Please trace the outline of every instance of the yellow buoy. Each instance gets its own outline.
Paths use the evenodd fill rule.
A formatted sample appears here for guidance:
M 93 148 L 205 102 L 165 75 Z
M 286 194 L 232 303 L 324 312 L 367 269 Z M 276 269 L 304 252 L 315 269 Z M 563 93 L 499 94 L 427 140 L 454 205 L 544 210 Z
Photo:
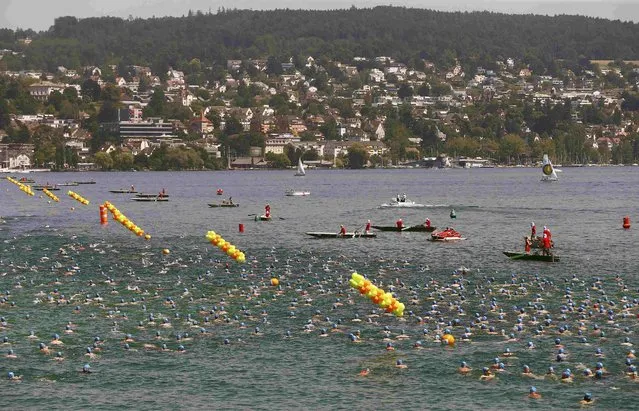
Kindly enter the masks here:
M 151 235 L 147 234 L 144 236 L 145 240 L 149 240 L 151 239 Z
M 444 334 L 442 337 L 442 343 L 444 343 L 450 345 L 454 345 L 455 341 L 455 337 L 450 334 Z
M 271 278 L 271 285 L 274 286 L 278 286 L 279 284 L 279 280 L 276 278 Z
M 162 253 L 166 255 L 168 255 L 170 252 L 170 250 L 165 248 L 165 249 L 162 250 Z

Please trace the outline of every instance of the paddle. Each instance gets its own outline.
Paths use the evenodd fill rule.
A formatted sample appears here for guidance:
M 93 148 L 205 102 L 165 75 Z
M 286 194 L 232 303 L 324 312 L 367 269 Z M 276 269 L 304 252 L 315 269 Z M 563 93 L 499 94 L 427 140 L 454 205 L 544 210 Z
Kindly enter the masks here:
M 255 214 L 248 214 L 248 216 L 255 216 L 258 214 L 253 213 Z

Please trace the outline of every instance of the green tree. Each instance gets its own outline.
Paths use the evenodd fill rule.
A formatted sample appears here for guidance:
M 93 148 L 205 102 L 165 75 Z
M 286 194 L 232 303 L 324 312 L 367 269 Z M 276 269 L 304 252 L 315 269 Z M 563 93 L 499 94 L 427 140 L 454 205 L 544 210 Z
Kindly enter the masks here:
M 348 147 L 348 156 L 347 154 L 349 168 L 354 169 L 360 169 L 366 166 L 369 158 L 369 154 L 366 148 L 362 144 L 356 143 Z
M 104 152 L 99 152 L 94 155 L 94 160 L 95 164 L 103 170 L 109 170 L 113 168 L 114 162 L 112 156 Z

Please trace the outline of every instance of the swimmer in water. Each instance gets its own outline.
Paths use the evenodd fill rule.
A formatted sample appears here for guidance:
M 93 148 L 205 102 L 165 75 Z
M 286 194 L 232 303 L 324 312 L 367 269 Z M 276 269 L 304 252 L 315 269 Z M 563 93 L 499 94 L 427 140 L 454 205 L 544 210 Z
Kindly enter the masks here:
M 407 368 L 407 365 L 403 363 L 403 360 L 399 359 L 396 362 L 396 363 L 395 367 L 398 368 L 404 369 Z
M 460 367 L 458 368 L 458 372 L 463 375 L 465 375 L 472 371 L 472 368 L 468 366 L 466 362 L 464 361 L 462 361 Z
M 40 343 L 39 346 L 40 353 L 41 352 L 45 354 L 48 355 L 50 354 L 49 348 L 43 343 Z
M 370 369 L 368 368 L 361 370 L 358 375 L 361 376 L 366 376 L 370 374 Z
M 486 381 L 491 380 L 495 378 L 495 375 L 492 373 L 488 367 L 484 367 L 482 370 L 482 375 L 480 376 L 480 380 L 482 381 Z
M 13 349 L 9 349 L 6 355 L 5 354 L 5 358 L 13 359 L 17 358 L 17 355 L 15 354 Z
M 15 372 L 8 372 L 7 376 L 9 381 L 20 381 L 22 380 L 22 376 L 18 376 L 13 373 Z
M 52 345 L 64 345 L 64 343 L 58 338 L 60 338 L 58 334 L 54 334 L 53 339 L 50 343 Z
M 528 377 L 535 378 L 535 376 L 528 365 L 524 365 L 523 367 L 522 376 Z
M 566 383 L 572 383 L 573 381 L 573 379 L 572 374 L 570 369 L 567 369 L 563 371 L 561 377 L 561 382 Z
M 583 398 L 580 402 L 581 405 L 590 405 L 594 403 L 594 399 L 591 393 L 587 392 L 588 393 L 585 393 Z
M 89 374 L 92 373 L 91 369 L 89 364 L 85 364 L 82 369 L 81 372 L 85 374 Z
M 529 391 L 528 398 L 535 399 L 539 399 L 541 398 L 541 394 L 537 391 L 536 387 L 532 386 Z

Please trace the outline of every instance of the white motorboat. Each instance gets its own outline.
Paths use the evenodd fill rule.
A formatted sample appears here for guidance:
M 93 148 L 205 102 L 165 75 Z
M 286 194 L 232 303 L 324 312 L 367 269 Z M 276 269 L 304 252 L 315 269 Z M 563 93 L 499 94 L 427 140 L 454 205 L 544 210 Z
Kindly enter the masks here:
M 289 189 L 285 191 L 285 195 L 288 196 L 308 196 L 311 194 L 310 191 L 298 190 Z
M 421 208 L 426 207 L 426 205 L 418 203 L 414 201 L 410 200 L 404 195 L 402 195 L 392 199 L 389 203 L 380 204 L 380 208 Z

